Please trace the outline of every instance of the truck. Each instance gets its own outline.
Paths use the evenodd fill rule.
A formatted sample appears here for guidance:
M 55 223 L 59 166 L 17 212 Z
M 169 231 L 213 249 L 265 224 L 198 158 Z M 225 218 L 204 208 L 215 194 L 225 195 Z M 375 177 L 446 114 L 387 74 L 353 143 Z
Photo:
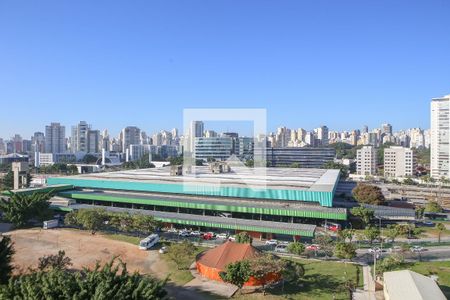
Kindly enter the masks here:
M 43 229 L 48 229 L 55 228 L 59 226 L 59 221 L 58 219 L 54 219 L 52 220 L 48 220 L 43 222 Z

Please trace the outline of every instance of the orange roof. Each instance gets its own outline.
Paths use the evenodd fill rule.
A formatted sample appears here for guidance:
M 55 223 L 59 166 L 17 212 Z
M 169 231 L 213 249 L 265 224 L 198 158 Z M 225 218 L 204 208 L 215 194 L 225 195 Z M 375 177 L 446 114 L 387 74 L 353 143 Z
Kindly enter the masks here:
M 224 270 L 228 264 L 258 256 L 261 252 L 249 244 L 244 244 L 227 241 L 227 242 L 217 247 L 202 253 L 197 256 L 197 261 L 203 265 L 213 268 Z

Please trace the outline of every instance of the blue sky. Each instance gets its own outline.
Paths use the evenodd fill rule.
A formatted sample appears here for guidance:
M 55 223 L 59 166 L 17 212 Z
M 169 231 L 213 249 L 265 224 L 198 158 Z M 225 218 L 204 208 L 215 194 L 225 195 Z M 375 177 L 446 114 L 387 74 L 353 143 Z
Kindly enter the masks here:
M 450 46 L 449 1 L 261 1 L 60 1 L 33 1 L 3 0 L 0 4 L 0 137 L 8 137 L 17 132 L 27 137 L 52 121 L 59 121 L 68 127 L 84 119 L 98 129 L 108 128 L 114 135 L 125 125 L 136 125 L 150 133 L 164 128 L 181 127 L 183 108 L 266 108 L 268 112 L 268 126 L 271 131 L 281 125 L 311 129 L 324 123 L 336 130 L 360 128 L 365 124 L 374 127 L 389 120 L 395 129 L 411 127 L 429 128 L 429 99 L 450 93 Z

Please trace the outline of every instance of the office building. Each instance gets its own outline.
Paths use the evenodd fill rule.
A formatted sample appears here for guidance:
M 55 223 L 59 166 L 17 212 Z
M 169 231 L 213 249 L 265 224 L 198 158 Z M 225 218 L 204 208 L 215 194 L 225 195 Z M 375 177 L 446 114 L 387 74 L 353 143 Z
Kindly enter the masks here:
M 449 109 L 450 95 L 444 96 L 446 97 L 432 99 L 431 104 L 431 163 L 430 161 L 431 169 L 431 176 L 436 179 L 445 178 L 450 178 L 449 168 L 450 158 L 449 138 L 450 130 L 449 132 L 450 124 Z
M 233 138 L 229 137 L 213 137 L 209 138 L 203 137 L 196 137 L 194 147 L 194 155 L 195 159 L 200 159 L 206 161 L 209 159 L 222 160 L 226 160 L 232 155 L 233 151 Z
M 411 149 L 399 146 L 392 146 L 389 148 L 384 148 L 384 175 L 387 177 L 400 177 L 413 176 L 415 169 L 415 162 L 414 153 Z
M 324 164 L 330 161 L 333 161 L 336 154 L 335 148 L 316 148 L 306 147 L 302 148 L 296 147 L 287 147 L 283 148 L 277 147 L 270 147 L 265 149 L 267 158 L 266 160 L 269 167 L 287 167 L 294 164 L 299 166 L 302 168 L 322 168 Z M 261 157 L 260 151 L 264 151 L 264 149 L 255 148 L 254 150 L 255 156 Z
M 357 175 L 375 175 L 376 173 L 376 168 L 377 158 L 376 151 L 375 147 L 374 147 L 370 145 L 368 146 L 364 146 L 360 149 L 357 150 Z
M 66 150 L 65 126 L 61 126 L 60 123 L 51 123 L 50 125 L 46 126 L 45 131 L 45 152 L 48 153 L 64 153 Z
M 35 132 L 31 140 L 32 145 L 32 152 L 39 152 L 44 153 L 45 151 L 45 134 L 42 132 Z

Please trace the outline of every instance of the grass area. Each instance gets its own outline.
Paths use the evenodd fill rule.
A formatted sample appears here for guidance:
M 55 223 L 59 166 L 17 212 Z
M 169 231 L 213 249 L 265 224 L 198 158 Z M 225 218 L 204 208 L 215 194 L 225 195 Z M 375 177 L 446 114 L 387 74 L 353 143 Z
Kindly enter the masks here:
M 284 291 L 281 285 L 267 291 L 267 295 L 263 296 L 262 293 L 244 294 L 237 294 L 234 298 L 239 300 L 250 299 L 264 299 L 268 300 L 285 299 L 300 299 L 304 300 L 337 299 L 348 299 L 348 294 L 343 285 L 345 281 L 349 279 L 356 281 L 357 267 L 359 270 L 359 287 L 363 285 L 362 267 L 356 265 L 333 262 L 328 262 L 302 259 L 297 261 L 304 265 L 305 269 L 305 275 L 299 284 L 285 284 Z
M 168 270 L 170 270 L 169 277 L 169 279 L 178 285 L 183 285 L 190 281 L 194 278 L 189 270 L 178 270 L 177 265 L 171 260 L 170 260 L 168 256 L 164 254 L 160 254 L 160 258 L 164 261 L 167 266 Z M 195 253 L 192 257 L 192 262 L 194 262 L 196 256 L 200 253 L 204 251 L 209 248 L 201 247 L 197 247 L 197 251 Z M 168 246 L 171 244 L 168 242 L 164 242 L 164 246 Z
M 134 245 L 139 245 L 140 240 L 142 240 L 143 239 L 135 236 L 130 236 L 122 234 L 104 233 L 103 234 L 104 237 L 114 240 L 121 241 L 133 244 Z
M 441 261 L 437 262 L 417 262 L 410 265 L 409 269 L 416 272 L 427 276 L 431 275 L 435 275 L 439 276 L 438 283 L 441 289 L 447 298 L 450 299 L 450 261 Z

